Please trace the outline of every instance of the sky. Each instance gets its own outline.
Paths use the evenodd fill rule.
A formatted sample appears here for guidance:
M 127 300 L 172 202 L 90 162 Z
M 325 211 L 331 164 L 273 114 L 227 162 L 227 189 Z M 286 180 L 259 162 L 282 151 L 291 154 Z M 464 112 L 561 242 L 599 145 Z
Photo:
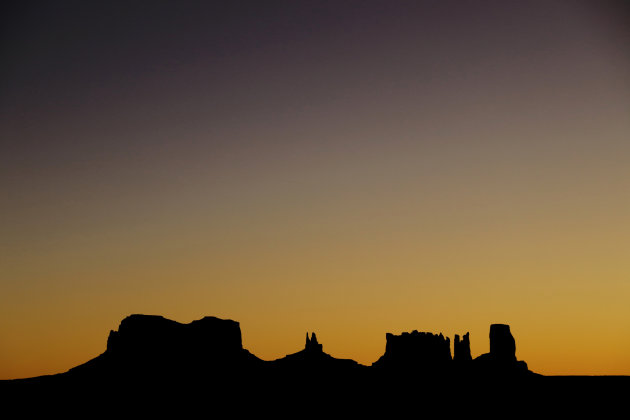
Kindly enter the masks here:
M 302 349 L 305 332 L 314 330 L 327 353 L 370 365 L 384 353 L 386 334 L 415 330 L 455 335 L 470 331 L 472 357 L 489 351 L 489 324 L 509 323 L 517 344 L 517 357 L 539 374 L 630 374 L 630 6 L 622 1 L 272 1 L 147 2 L 97 1 L 18 2 L 2 6 L 0 41 L 0 345 L 0 380 L 63 372 L 104 352 L 109 331 L 130 313 L 157 314 L 185 323 L 208 315 L 240 321 L 244 347 L 268 361 Z

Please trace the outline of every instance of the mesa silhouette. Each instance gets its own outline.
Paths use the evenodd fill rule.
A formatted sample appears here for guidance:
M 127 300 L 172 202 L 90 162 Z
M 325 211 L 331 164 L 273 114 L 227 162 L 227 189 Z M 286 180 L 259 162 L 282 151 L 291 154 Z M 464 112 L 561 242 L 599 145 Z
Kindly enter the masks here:
M 454 344 L 454 356 L 451 355 L 450 339 L 439 334 L 415 331 L 398 335 L 387 333 L 385 353 L 369 367 L 348 359 L 338 359 L 326 353 L 315 332 L 307 333 L 304 349 L 276 360 L 264 361 L 243 348 L 240 326 L 237 321 L 208 317 L 184 324 L 160 316 L 134 314 L 123 319 L 117 331 L 110 331 L 105 352 L 91 360 L 64 373 L 23 380 L 32 383 L 54 383 L 67 385 L 90 384 L 117 386 L 131 383 L 158 386 L 207 382 L 210 377 L 215 384 L 235 386 L 247 383 L 299 383 L 312 384 L 331 379 L 360 382 L 384 376 L 409 375 L 433 380 L 437 378 L 486 378 L 490 377 L 521 378 L 536 376 L 523 361 L 517 361 L 515 341 L 508 325 L 494 324 L 490 326 L 490 352 L 475 358 L 471 357 L 469 333 L 464 334 L 462 339 L 456 334 Z
M 37 401 L 52 404 L 67 400 L 92 407 L 131 407 L 158 412 L 163 404 L 204 408 L 208 404 L 235 413 L 259 414 L 262 406 L 272 412 L 282 409 L 292 416 L 306 405 L 332 411 L 341 406 L 350 413 L 370 415 L 375 403 L 387 411 L 401 401 L 422 401 L 432 404 L 455 404 L 459 407 L 468 407 L 464 402 L 491 401 L 494 407 L 522 405 L 526 400 L 529 407 L 554 405 L 563 409 L 577 400 L 592 401 L 596 399 L 614 404 L 624 400 L 617 397 L 630 391 L 629 377 L 606 377 L 602 380 L 585 377 L 547 377 L 530 371 L 525 362 L 516 359 L 516 343 L 508 325 L 492 323 L 489 334 L 489 352 L 473 358 L 470 351 L 471 334 L 455 335 L 451 354 L 451 339 L 441 334 L 413 331 L 397 335 L 386 333 L 385 353 L 369 367 L 352 360 L 336 358 L 326 353 L 315 332 L 307 333 L 304 349 L 275 360 L 265 361 L 243 348 L 240 326 L 237 321 L 208 317 L 185 324 L 154 315 L 131 315 L 122 320 L 117 331 L 110 331 L 105 351 L 95 358 L 64 373 L 33 378 L 0 381 L 0 394 L 9 402 Z

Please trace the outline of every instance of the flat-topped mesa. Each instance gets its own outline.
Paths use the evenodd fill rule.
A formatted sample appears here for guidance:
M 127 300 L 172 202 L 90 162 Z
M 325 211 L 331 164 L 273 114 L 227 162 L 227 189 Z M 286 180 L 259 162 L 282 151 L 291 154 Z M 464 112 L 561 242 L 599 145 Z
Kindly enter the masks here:
M 171 353 L 176 353 L 184 349 L 188 352 L 210 354 L 240 352 L 243 348 L 240 327 L 238 322 L 230 320 L 225 320 L 214 317 L 205 317 L 188 324 L 184 324 L 158 316 L 137 314 L 126 317 L 120 324 L 118 331 L 111 331 L 107 343 L 107 351 L 111 353 Z
M 460 336 L 456 334 L 454 338 L 454 355 L 453 360 L 458 363 L 466 362 L 470 362 L 472 359 L 471 355 L 470 346 L 469 331 L 463 337 L 460 341 Z
M 174 378 L 198 378 L 204 375 L 211 375 L 215 377 L 234 377 L 234 371 L 255 370 L 260 368 L 262 361 L 243 348 L 239 322 L 207 316 L 186 325 L 160 316 L 134 314 L 122 320 L 117 331 L 111 331 L 108 338 L 106 351 L 99 356 L 83 364 L 71 369 L 68 373 L 73 377 L 88 376 L 102 380 L 124 381 L 133 378 L 151 382 L 156 381 L 163 383 Z
M 414 330 L 412 333 L 405 332 L 400 335 L 396 335 L 389 333 L 386 334 L 386 347 L 385 354 L 372 365 L 378 367 L 401 369 L 411 369 L 430 370 L 434 371 L 449 365 L 452 360 L 450 346 L 450 339 L 442 334 L 436 335 L 436 334 Z

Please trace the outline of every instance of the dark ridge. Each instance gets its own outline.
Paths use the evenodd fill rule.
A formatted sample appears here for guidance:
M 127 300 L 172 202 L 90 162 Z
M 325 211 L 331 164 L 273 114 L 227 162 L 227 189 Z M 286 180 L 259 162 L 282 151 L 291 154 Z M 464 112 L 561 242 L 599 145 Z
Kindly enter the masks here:
M 386 334 L 385 353 L 369 367 L 348 359 L 338 359 L 325 352 L 315 333 L 307 334 L 304 348 L 277 360 L 263 361 L 243 348 L 240 326 L 237 321 L 208 317 L 184 325 L 160 316 L 132 315 L 122 321 L 117 331 L 110 331 L 105 352 L 89 361 L 60 374 L 17 380 L 0 381 L 0 391 L 7 401 L 18 401 L 22 398 L 57 399 L 76 398 L 96 404 L 127 403 L 134 405 L 173 401 L 205 401 L 217 405 L 234 404 L 248 413 L 256 411 L 254 402 L 265 405 L 282 400 L 283 407 L 309 405 L 316 399 L 320 404 L 334 404 L 369 411 L 365 403 L 384 404 L 404 398 L 415 400 L 448 402 L 451 397 L 463 401 L 472 398 L 486 398 L 490 395 L 500 400 L 516 403 L 527 394 L 545 400 L 549 391 L 560 397 L 575 398 L 590 389 L 591 395 L 615 395 L 615 390 L 630 391 L 628 377 L 592 380 L 601 382 L 596 386 L 575 385 L 586 379 L 566 377 L 551 381 L 530 371 L 525 362 L 517 360 L 515 341 L 508 325 L 494 324 L 490 327 L 490 352 L 471 358 L 469 333 L 454 338 L 454 354 L 451 358 L 450 339 L 442 334 L 415 331 L 398 335 Z

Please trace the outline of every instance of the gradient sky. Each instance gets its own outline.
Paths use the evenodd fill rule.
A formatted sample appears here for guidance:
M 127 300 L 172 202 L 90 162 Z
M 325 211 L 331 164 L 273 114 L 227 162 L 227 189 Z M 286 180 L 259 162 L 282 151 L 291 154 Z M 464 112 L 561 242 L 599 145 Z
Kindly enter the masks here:
M 542 374 L 630 374 L 630 11 L 626 1 L 387 1 L 111 2 L 55 1 L 2 6 L 0 56 L 0 379 L 59 373 L 104 352 L 108 332 L 131 313 L 160 314 L 184 323 L 208 315 L 240 321 L 244 346 L 262 359 L 275 359 L 302 348 L 305 332 L 315 330 L 327 353 L 371 365 L 385 350 L 385 333 L 418 330 L 449 334 L 470 332 L 473 357 L 488 351 L 489 324 L 509 323 L 517 343 L 517 357 Z

